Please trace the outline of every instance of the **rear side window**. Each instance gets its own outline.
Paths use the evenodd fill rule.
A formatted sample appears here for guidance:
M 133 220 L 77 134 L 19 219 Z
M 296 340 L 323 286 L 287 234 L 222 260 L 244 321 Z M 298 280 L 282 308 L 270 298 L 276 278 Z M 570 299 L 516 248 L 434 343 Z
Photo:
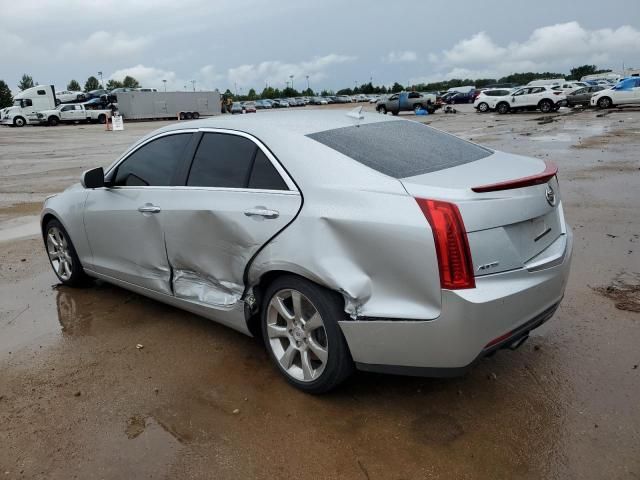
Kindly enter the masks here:
M 248 187 L 256 189 L 281 190 L 286 190 L 288 189 L 284 181 L 271 162 L 266 156 L 262 150 L 258 149 L 251 174 Z
M 187 182 L 187 186 L 236 188 L 246 188 L 249 172 L 257 147 L 254 142 L 246 138 L 234 135 L 211 133 L 205 133 L 201 141 L 193 161 Z
M 377 171 L 395 178 L 404 178 L 445 169 L 472 162 L 491 155 L 492 151 L 465 141 L 417 122 L 403 121 L 386 121 L 356 126 L 346 127 L 309 134 L 308 137 L 321 143 Z
M 174 175 L 183 155 L 185 148 L 192 137 L 191 133 L 164 136 L 142 146 L 123 161 L 118 167 L 113 184 L 117 186 L 170 186 Z

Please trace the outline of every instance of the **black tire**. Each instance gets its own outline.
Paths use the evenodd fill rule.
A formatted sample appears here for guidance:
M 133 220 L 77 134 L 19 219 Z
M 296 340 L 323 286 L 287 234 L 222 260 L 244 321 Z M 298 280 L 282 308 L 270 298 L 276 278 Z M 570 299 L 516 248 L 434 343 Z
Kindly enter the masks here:
M 382 105 L 377 108 L 378 113 L 385 115 L 387 114 L 387 110 L 385 106 L 383 105 Z
M 52 115 L 52 116 L 49 117 L 47 122 L 49 126 L 56 126 L 60 123 L 58 117 Z
M 347 318 L 344 309 L 344 302 L 340 294 L 327 289 L 301 277 L 290 275 L 286 275 L 277 278 L 267 287 L 264 294 L 261 311 L 261 325 L 264 342 L 269 356 L 276 367 L 290 384 L 307 393 L 316 394 L 325 393 L 335 388 L 352 374 L 354 370 L 354 364 L 350 354 L 348 346 L 337 321 Z M 307 381 L 298 380 L 288 373 L 280 364 L 273 351 L 267 331 L 267 316 L 270 302 L 275 295 L 284 290 L 295 290 L 304 295 L 321 316 L 326 336 L 327 361 L 321 374 L 315 380 Z
M 62 278 L 57 271 L 50 256 L 48 255 L 54 274 L 58 277 L 59 281 L 65 285 L 75 287 L 83 286 L 90 282 L 90 277 L 86 275 L 83 269 L 72 241 L 67 232 L 59 221 L 55 218 L 48 221 L 44 228 L 44 237 L 45 249 L 48 251 L 47 239 L 49 234 L 54 228 L 61 232 L 64 236 L 68 246 L 69 254 L 71 258 L 71 276 L 67 279 Z
M 98 123 L 103 124 L 105 124 L 107 119 L 107 118 L 105 114 L 100 114 L 98 117 Z
M 393 116 L 398 116 L 399 112 L 400 111 L 393 111 L 391 112 Z
M 180 120 L 184 120 L 186 119 L 186 115 L 185 112 L 180 112 L 179 114 L 179 118 Z
M 611 99 L 610 98 L 605 96 L 605 97 L 600 98 L 597 103 L 597 106 L 602 109 L 607 109 L 613 107 L 613 103 Z
M 193 119 L 197 119 L 196 120 L 200 118 L 200 116 L 198 112 L 193 112 L 192 117 Z
M 489 105 L 485 102 L 480 102 L 482 103 L 478 104 L 477 110 L 482 113 L 485 113 L 489 111 Z
M 185 115 L 185 119 L 187 120 L 191 120 L 193 117 L 191 112 L 187 112 Z
M 553 107 L 554 107 L 553 103 L 549 100 L 544 99 L 539 102 L 538 107 L 542 113 L 549 113 L 553 111 Z
M 505 114 L 509 112 L 510 111 L 510 107 L 508 103 L 504 102 L 500 102 L 496 107 L 497 112 L 500 114 Z
M 23 117 L 19 116 L 14 119 L 13 124 L 14 127 L 23 127 L 26 125 L 26 121 Z

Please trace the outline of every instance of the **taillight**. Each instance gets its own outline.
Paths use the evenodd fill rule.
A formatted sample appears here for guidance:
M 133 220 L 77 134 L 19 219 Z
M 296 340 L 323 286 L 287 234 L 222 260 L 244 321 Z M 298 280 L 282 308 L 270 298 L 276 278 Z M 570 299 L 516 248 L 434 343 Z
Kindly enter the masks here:
M 473 273 L 473 265 L 464 224 L 458 208 L 455 204 L 442 201 L 416 198 L 416 200 L 432 229 L 437 255 L 441 287 L 445 289 L 462 289 L 475 288 L 475 281 Z

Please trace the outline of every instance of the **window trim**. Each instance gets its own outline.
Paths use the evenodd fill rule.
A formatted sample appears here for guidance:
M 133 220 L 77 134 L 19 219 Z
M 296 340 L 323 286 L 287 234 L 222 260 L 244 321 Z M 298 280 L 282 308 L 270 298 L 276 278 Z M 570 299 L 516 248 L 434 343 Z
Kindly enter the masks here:
M 289 190 L 258 189 L 239 187 L 216 187 L 194 186 L 186 185 L 187 178 L 184 179 L 184 185 L 179 188 L 219 191 L 250 192 L 277 193 L 282 194 L 291 194 L 289 193 L 299 194 L 299 190 L 286 170 L 272 153 L 259 139 L 252 135 L 241 131 L 221 128 L 209 127 L 202 127 L 197 130 L 203 134 L 208 133 L 216 133 L 233 135 L 245 138 L 253 142 L 264 154 L 281 177 Z M 193 154 L 188 161 L 189 165 L 187 170 L 190 171 L 195 155 L 196 151 L 194 150 Z M 253 169 L 253 161 L 251 167 Z
M 148 138 L 133 146 L 122 154 L 107 170 L 105 174 L 105 181 L 110 181 L 112 176 L 116 173 L 120 165 L 139 149 L 151 142 L 165 136 L 189 133 L 193 134 L 192 141 L 198 134 L 211 133 L 218 133 L 229 134 L 243 137 L 253 141 L 268 159 L 286 184 L 289 190 L 253 189 L 249 188 L 186 186 L 187 176 L 183 175 L 180 179 L 183 184 L 167 186 L 106 186 L 102 188 L 117 189 L 140 189 L 185 190 L 199 190 L 266 193 L 281 194 L 291 194 L 300 195 L 300 191 L 288 172 L 266 145 L 253 135 L 241 131 L 214 127 L 202 127 L 200 128 L 189 128 L 166 131 Z M 180 162 L 179 173 L 189 172 L 195 156 L 201 138 L 197 138 L 197 143 L 195 148 L 186 147 L 185 156 Z

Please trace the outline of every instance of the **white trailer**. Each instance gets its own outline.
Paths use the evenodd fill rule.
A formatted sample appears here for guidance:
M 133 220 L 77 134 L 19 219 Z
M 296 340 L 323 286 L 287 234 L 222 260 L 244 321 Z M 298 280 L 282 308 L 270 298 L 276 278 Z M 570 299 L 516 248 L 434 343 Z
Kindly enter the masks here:
M 190 119 L 221 114 L 221 106 L 220 95 L 218 91 L 193 92 L 153 92 L 131 91 L 117 94 L 118 112 L 127 120 L 160 119 Z

